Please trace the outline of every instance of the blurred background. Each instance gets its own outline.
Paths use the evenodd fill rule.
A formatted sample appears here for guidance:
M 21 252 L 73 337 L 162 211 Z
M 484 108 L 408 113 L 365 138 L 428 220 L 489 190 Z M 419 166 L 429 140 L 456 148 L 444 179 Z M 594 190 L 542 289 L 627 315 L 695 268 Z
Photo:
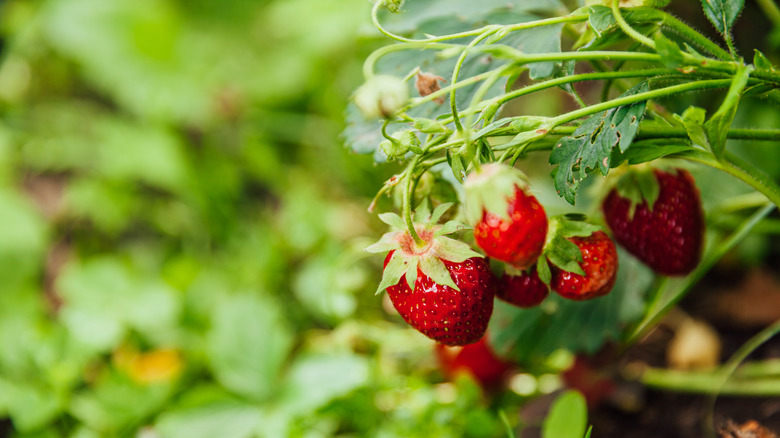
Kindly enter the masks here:
M 555 374 L 516 375 L 510 390 L 490 397 L 471 379 L 450 379 L 440 369 L 431 341 L 404 325 L 374 293 L 382 261 L 361 251 L 385 230 L 366 209 L 377 190 L 398 168 L 374 165 L 372 156 L 350 153 L 340 138 L 348 97 L 362 81 L 361 63 L 372 49 L 387 43 L 371 26 L 367 0 L 0 0 L 0 313 L 0 437 L 173 437 L 202 438 L 507 436 L 503 415 L 515 418 L 522 402 L 553 391 L 561 385 Z M 747 253 L 759 264 L 767 247 L 760 238 Z M 557 110 L 558 100 L 546 105 L 537 99 L 538 113 Z M 776 123 L 777 113 L 759 110 L 767 124 Z M 549 185 L 542 197 L 562 207 Z M 549 367 L 568 363 L 553 354 Z

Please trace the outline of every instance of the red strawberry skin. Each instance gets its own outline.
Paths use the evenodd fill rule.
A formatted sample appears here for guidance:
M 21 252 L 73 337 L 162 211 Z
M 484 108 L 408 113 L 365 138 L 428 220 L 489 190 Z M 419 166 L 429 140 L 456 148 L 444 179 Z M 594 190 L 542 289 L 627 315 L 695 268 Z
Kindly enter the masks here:
M 614 244 L 607 234 L 602 231 L 598 231 L 587 237 L 573 237 L 567 238 L 577 245 L 581 251 L 583 260 L 579 265 L 585 273 L 585 276 L 555 268 L 554 267 L 551 288 L 564 298 L 580 301 L 603 296 L 610 292 L 616 280 L 618 265 L 617 251 Z
M 485 258 L 473 257 L 461 263 L 455 263 L 442 260 L 459 290 L 436 283 L 418 268 L 414 290 L 410 290 L 404 274 L 396 285 L 387 288 L 387 292 L 395 308 L 406 322 L 431 339 L 446 345 L 466 345 L 476 342 L 483 337 L 493 310 L 493 302 L 496 286 L 496 280 Z M 392 250 L 385 260 L 385 267 L 392 256 Z
M 509 200 L 508 205 L 509 220 L 503 219 L 498 215 L 485 211 L 481 219 L 474 227 L 475 242 L 491 258 L 510 264 L 519 269 L 524 270 L 533 264 L 541 254 L 547 234 L 548 222 L 544 209 L 535 197 L 516 186 L 514 196 Z
M 519 307 L 524 308 L 528 308 L 536 306 L 543 302 L 549 294 L 549 288 L 539 277 L 536 269 L 532 269 L 528 272 L 524 272 L 520 275 L 510 275 L 506 273 L 501 278 L 497 291 L 497 297 L 502 300 Z
M 659 184 L 659 195 L 651 212 L 646 201 L 636 206 L 633 218 L 628 217 L 632 201 L 620 196 L 614 188 L 605 199 L 602 206 L 605 219 L 617 242 L 656 272 L 670 276 L 687 275 L 698 265 L 701 257 L 704 233 L 704 217 L 699 192 L 692 177 L 688 171 L 681 169 L 671 172 L 654 169 L 654 174 Z
M 436 344 L 435 349 L 436 356 L 443 372 L 446 377 L 452 380 L 458 373 L 466 373 L 473 377 L 485 390 L 492 391 L 501 388 L 514 367 L 511 363 L 500 358 L 496 355 L 487 343 L 487 336 L 475 343 L 461 347 L 450 347 L 440 344 Z

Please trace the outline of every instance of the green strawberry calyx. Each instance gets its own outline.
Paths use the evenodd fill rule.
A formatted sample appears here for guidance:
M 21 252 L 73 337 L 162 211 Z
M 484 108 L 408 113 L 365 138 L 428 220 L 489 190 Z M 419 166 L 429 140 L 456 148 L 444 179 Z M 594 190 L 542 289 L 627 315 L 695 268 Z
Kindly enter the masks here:
M 387 288 L 396 284 L 405 276 L 409 288 L 413 290 L 418 276 L 418 270 L 438 284 L 460 291 L 443 261 L 461 263 L 472 257 L 482 257 L 482 255 L 474 251 L 465 243 L 445 236 L 469 228 L 458 221 L 450 221 L 444 224 L 437 224 L 440 218 L 452 204 L 440 204 L 431 214 L 425 206 L 419 208 L 416 215 L 425 218 L 420 222 L 414 224 L 415 230 L 423 242 L 422 246 L 416 243 L 409 232 L 403 219 L 395 213 L 379 214 L 379 219 L 388 224 L 394 230 L 383 235 L 378 242 L 364 249 L 371 253 L 382 253 L 393 251 L 393 255 L 384 268 L 382 279 L 375 293 L 379 294 Z
M 619 174 L 613 181 L 614 186 L 619 196 L 629 200 L 631 204 L 629 210 L 629 219 L 633 219 L 634 214 L 637 206 L 646 203 L 649 210 L 652 210 L 660 194 L 660 185 L 653 171 L 653 167 L 646 165 L 637 165 L 630 168 Z
M 464 183 L 467 219 L 469 223 L 475 224 L 481 220 L 484 212 L 490 212 L 505 220 L 510 220 L 508 208 L 508 202 L 513 198 L 518 187 L 523 190 L 528 190 L 528 178 L 520 171 L 507 165 L 491 163 L 482 166 L 478 169 L 470 173 Z
M 568 214 L 560 216 L 554 216 L 549 219 L 548 233 L 542 254 L 537 262 L 537 272 L 541 280 L 546 284 L 550 285 L 552 274 L 548 262 L 560 269 L 580 275 L 586 275 L 580 266 L 583 259 L 580 248 L 567 238 L 572 237 L 586 237 L 602 229 L 602 227 L 585 222 L 585 216 L 578 214 Z

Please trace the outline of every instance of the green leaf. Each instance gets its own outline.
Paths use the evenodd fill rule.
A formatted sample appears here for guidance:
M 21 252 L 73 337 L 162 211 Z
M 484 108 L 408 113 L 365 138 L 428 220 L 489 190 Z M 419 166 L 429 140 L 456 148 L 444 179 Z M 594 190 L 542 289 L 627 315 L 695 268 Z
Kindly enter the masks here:
M 277 399 L 281 409 L 291 415 L 310 414 L 325 406 L 333 400 L 346 395 L 368 383 L 370 372 L 368 360 L 364 357 L 352 354 L 306 354 L 297 357 L 284 381 L 284 385 Z
M 267 298 L 261 298 L 255 294 L 245 293 L 230 297 L 221 302 L 214 310 L 211 329 L 207 337 L 207 348 L 210 364 L 216 378 L 223 386 L 236 393 L 254 400 L 264 400 L 273 394 L 278 382 L 280 371 L 293 345 L 293 334 L 281 317 L 282 311 L 276 303 Z
M 581 438 L 585 433 L 587 425 L 587 406 L 584 396 L 578 391 L 571 390 L 559 395 L 552 404 L 549 412 L 542 425 L 542 438 Z
M 675 119 L 681 122 L 693 144 L 710 149 L 711 147 L 704 126 L 706 115 L 706 111 L 700 107 L 691 106 L 686 109 L 681 116 L 674 114 Z
M 227 438 L 249 438 L 255 436 L 254 431 L 268 420 L 263 411 L 257 406 L 226 397 L 189 407 L 167 410 L 158 418 L 155 428 L 163 438 L 212 438 L 217 436 Z
M 727 139 L 728 131 L 733 121 L 743 92 L 746 86 L 753 67 L 741 65 L 738 69 L 733 78 L 732 83 L 723 102 L 716 113 L 704 124 L 704 129 L 707 135 L 711 151 L 716 157 L 720 158 L 724 155 Z
M 612 149 L 619 145 L 620 152 L 625 152 L 632 143 L 644 114 L 646 101 L 636 103 L 617 107 L 600 114 L 593 115 L 580 125 L 570 137 L 562 138 L 553 149 L 549 159 L 550 163 L 559 165 L 554 171 L 555 186 L 559 195 L 573 206 L 579 185 L 597 167 L 604 176 L 609 172 Z M 626 92 L 621 96 L 628 96 L 646 92 L 649 86 L 647 82 L 642 82 Z
M 689 144 L 685 143 L 675 142 L 667 139 L 659 140 L 652 139 L 652 140 L 635 141 L 625 154 L 618 153 L 613 155 L 612 162 L 613 168 L 625 162 L 631 165 L 639 164 L 652 161 L 667 156 L 692 150 L 693 149 Z
M 398 283 L 401 278 L 406 272 L 409 266 L 409 261 L 403 257 L 400 251 L 395 251 L 383 271 L 382 279 L 377 289 L 376 294 L 379 294 L 389 287 Z
M 774 71 L 775 69 L 774 65 L 769 60 L 764 54 L 757 49 L 754 49 L 754 58 L 753 62 L 754 66 L 758 69 Z
M 684 55 L 680 47 L 673 41 L 664 36 L 662 33 L 658 32 L 656 35 L 654 40 L 656 44 L 656 51 L 661 57 L 663 64 L 667 67 L 672 68 L 676 68 L 683 65 Z
M 419 266 L 422 273 L 429 277 L 436 283 L 440 285 L 448 286 L 457 291 L 461 291 L 454 282 L 449 271 L 443 262 L 438 257 L 432 256 L 428 257 L 422 257 L 419 262 Z
M 702 4 L 705 15 L 709 20 L 722 35 L 729 33 L 740 13 L 744 5 L 744 0 L 702 0 Z

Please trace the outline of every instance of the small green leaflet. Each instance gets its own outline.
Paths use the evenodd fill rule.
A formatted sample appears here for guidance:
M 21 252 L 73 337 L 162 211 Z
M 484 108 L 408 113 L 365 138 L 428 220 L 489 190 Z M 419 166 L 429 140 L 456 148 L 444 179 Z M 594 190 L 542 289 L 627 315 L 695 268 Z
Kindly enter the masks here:
M 747 84 L 754 67 L 749 65 L 747 66 L 740 66 L 735 74 L 731 85 L 726 97 L 717 112 L 711 116 L 709 120 L 704 124 L 704 129 L 709 141 L 710 149 L 717 158 L 722 158 L 725 151 L 728 131 L 734 119 L 741 96 Z
M 744 5 L 744 0 L 702 0 L 702 4 L 705 15 L 720 33 L 724 35 L 728 33 L 731 29 L 739 15 Z
M 575 390 L 570 390 L 563 393 L 556 398 L 551 407 L 549 412 L 542 425 L 542 438 L 579 438 L 583 437 L 586 431 L 587 423 L 587 407 L 585 398 L 581 393 Z
M 602 174 L 606 175 L 610 167 L 612 149 L 619 145 L 620 152 L 625 152 L 632 143 L 645 112 L 646 100 L 632 104 L 621 106 L 590 117 L 577 128 L 572 136 L 562 138 L 553 149 L 549 160 L 550 164 L 559 165 L 554 171 L 555 186 L 559 195 L 573 206 L 579 185 L 597 166 Z M 621 97 L 638 94 L 648 91 L 649 87 L 648 83 L 643 81 L 626 92 Z

